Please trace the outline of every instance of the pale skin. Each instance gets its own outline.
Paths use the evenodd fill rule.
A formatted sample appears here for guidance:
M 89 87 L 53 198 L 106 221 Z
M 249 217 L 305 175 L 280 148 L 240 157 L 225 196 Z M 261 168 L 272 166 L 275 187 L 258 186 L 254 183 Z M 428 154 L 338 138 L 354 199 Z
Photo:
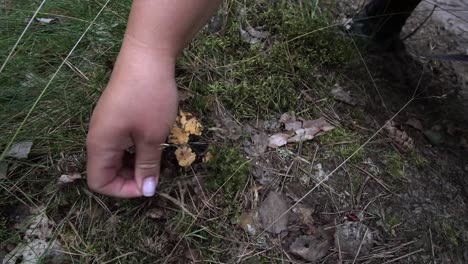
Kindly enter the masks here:
M 124 198 L 131 198 L 145 196 L 154 196 L 160 173 L 161 145 L 165 142 L 176 117 L 178 106 L 177 88 L 174 75 L 176 58 L 219 6 L 221 0 L 135 0 L 132 6 L 122 47 L 117 59 L 111 78 L 92 115 L 87 141 L 87 149 L 88 159 L 87 163 L 88 185 L 91 190 L 109 196 Z M 131 147 L 135 147 L 135 157 L 134 166 L 126 166 L 123 161 L 124 153 Z

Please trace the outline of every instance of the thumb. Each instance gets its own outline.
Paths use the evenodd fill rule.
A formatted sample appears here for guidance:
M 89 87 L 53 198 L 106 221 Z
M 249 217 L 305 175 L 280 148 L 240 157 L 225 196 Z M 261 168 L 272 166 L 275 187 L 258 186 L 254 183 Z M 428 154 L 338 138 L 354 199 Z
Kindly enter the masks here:
M 134 174 L 135 180 L 143 196 L 150 197 L 154 195 L 158 183 L 160 170 L 161 146 L 157 144 L 145 142 L 141 142 L 136 144 L 135 168 Z

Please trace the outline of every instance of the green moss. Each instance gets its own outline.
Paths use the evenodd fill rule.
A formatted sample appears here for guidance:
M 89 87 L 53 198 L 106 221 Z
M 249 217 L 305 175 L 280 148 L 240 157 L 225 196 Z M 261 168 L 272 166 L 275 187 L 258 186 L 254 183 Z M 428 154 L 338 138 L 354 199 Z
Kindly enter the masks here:
M 455 228 L 453 226 L 446 222 L 445 221 L 442 225 L 443 230 L 446 237 L 453 246 L 459 246 L 460 242 L 459 243 L 460 236 L 460 232 Z
M 389 154 L 385 155 L 384 160 L 385 169 L 387 173 L 396 178 L 400 178 L 405 177 L 406 173 L 406 163 L 403 158 L 399 153 L 395 151 Z
M 360 140 L 358 135 L 344 128 L 338 127 L 331 131 L 325 133 L 318 138 L 321 144 L 326 145 L 326 157 L 330 157 L 334 158 L 339 157 L 342 159 L 346 159 L 352 155 L 354 156 L 350 159 L 353 161 L 362 160 L 364 155 L 363 149 L 356 152 L 361 146 Z
M 242 155 L 238 146 L 227 144 L 211 149 L 211 153 L 213 154 L 213 159 L 209 162 L 207 164 L 209 175 L 206 179 L 205 185 L 207 190 L 212 193 L 215 192 L 221 188 L 220 194 L 225 196 L 227 198 L 234 198 L 238 191 L 244 187 L 246 183 L 249 169 L 248 162 Z

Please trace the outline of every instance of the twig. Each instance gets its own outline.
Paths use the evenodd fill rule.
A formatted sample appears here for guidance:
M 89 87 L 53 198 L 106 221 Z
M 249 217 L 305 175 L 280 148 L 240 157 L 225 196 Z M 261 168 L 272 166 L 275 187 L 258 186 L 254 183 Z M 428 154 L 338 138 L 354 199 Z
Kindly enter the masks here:
M 384 262 L 384 264 L 389 263 L 391 263 L 406 257 L 416 254 L 420 252 L 424 251 L 424 249 L 420 249 L 416 251 L 415 251 L 399 257 L 386 262 Z

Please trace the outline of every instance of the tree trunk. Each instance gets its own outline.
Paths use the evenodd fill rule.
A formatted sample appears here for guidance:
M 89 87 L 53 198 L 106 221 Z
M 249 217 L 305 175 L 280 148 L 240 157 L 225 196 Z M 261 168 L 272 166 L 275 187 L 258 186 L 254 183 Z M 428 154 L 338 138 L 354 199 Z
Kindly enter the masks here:
M 404 25 L 411 14 L 417 6 L 422 0 L 371 0 L 354 19 L 351 31 L 359 35 L 364 36 L 375 44 L 385 49 L 390 50 L 400 49 L 403 48 L 403 44 L 401 43 L 400 34 Z

